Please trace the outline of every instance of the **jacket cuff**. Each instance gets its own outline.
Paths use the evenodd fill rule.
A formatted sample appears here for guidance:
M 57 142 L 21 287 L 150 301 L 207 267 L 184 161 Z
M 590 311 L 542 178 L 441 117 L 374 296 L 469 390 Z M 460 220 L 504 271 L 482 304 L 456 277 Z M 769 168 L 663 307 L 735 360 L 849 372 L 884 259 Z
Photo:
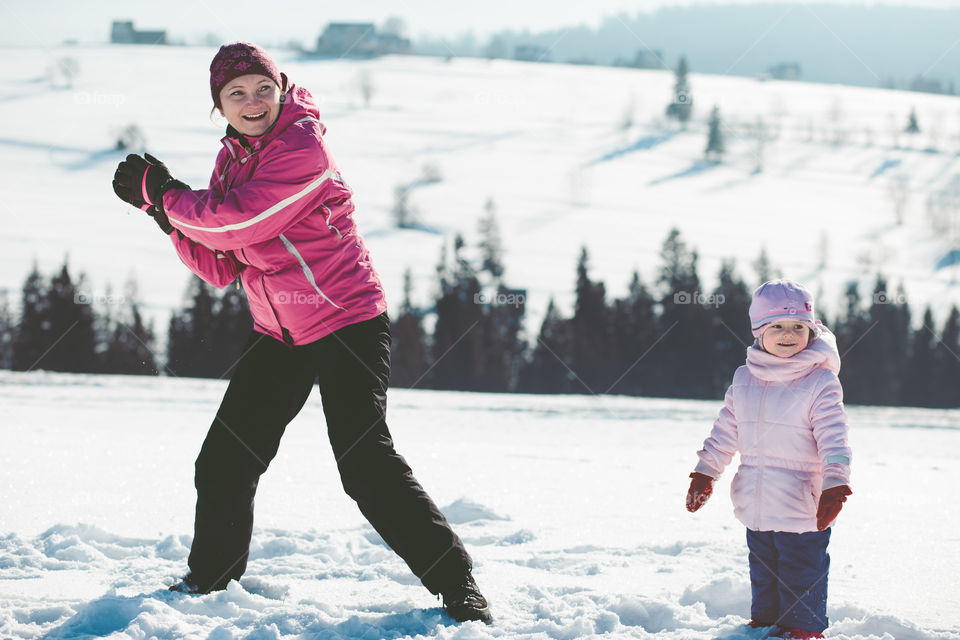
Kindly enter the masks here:
M 849 482 L 842 478 L 831 476 L 827 476 L 823 478 L 822 488 L 821 491 L 825 491 L 838 486 L 849 485 Z
M 700 473 L 709 476 L 715 480 L 719 478 L 721 474 L 702 461 L 700 461 L 697 465 L 694 470 L 695 473 Z

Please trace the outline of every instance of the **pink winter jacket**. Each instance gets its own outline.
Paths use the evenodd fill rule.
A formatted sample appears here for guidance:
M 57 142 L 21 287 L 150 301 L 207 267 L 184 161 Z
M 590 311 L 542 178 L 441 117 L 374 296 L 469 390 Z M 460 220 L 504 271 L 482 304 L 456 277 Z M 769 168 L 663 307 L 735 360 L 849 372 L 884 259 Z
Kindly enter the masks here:
M 308 344 L 348 325 L 376 317 L 387 309 L 384 291 L 353 218 L 352 191 L 343 180 L 323 138 L 324 130 L 315 101 L 306 89 L 291 85 L 285 94 L 277 124 L 264 135 L 246 140 L 229 127 L 207 190 L 170 190 L 163 195 L 163 205 L 172 226 L 181 233 L 170 234 L 179 256 L 191 270 L 213 286 L 224 287 L 240 276 L 254 321 L 255 330 L 291 344 Z
M 803 533 L 817 531 L 816 513 L 820 494 L 825 489 L 849 483 L 851 450 L 848 445 L 848 430 L 840 383 L 837 376 L 840 360 L 833 334 L 823 328 L 823 333 L 804 350 L 789 358 L 779 358 L 762 350 L 756 343 L 748 349 L 746 365 L 738 368 L 725 397 L 725 404 L 699 454 L 700 461 L 695 470 L 717 479 L 736 453 L 740 452 L 740 466 L 730 487 L 736 517 L 750 530 Z

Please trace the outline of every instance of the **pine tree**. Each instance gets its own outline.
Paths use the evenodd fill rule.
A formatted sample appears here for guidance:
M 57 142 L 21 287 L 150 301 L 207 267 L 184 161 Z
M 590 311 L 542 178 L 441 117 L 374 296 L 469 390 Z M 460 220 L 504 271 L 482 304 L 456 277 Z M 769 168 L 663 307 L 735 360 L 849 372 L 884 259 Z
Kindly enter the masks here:
M 13 364 L 13 343 L 16 327 L 6 294 L 6 292 L 0 295 L 0 369 L 11 369 Z
M 911 111 L 908 117 L 908 123 L 904 131 L 905 133 L 912 134 L 917 134 L 921 131 L 918 124 L 918 120 L 915 108 L 911 108 Z
M 681 124 L 685 126 L 692 116 L 693 100 L 687 76 L 688 72 L 688 65 L 685 56 L 680 58 L 677 69 L 675 71 L 675 81 L 672 102 L 667 106 L 666 113 L 667 117 L 678 120 Z
M 429 369 L 429 362 L 422 313 L 412 305 L 412 276 L 409 267 L 404 273 L 404 296 L 397 319 L 392 323 L 391 371 L 390 382 L 391 386 L 410 388 L 418 386 Z
M 943 408 L 952 408 L 960 406 L 960 349 L 960 312 L 955 305 L 950 312 L 938 341 L 934 349 L 934 365 L 933 406 Z
M 229 286 L 224 288 L 215 305 L 214 329 L 211 338 L 211 349 L 218 373 L 216 377 L 227 379 L 231 377 L 250 337 L 252 329 L 252 320 L 245 295 L 239 287 Z
M 13 358 L 12 369 L 22 371 L 36 369 L 48 347 L 48 337 L 50 330 L 50 323 L 48 317 L 48 305 L 47 288 L 35 262 L 22 288 L 20 320 L 16 327 L 13 344 Z
M 502 240 L 496 218 L 496 206 L 492 198 L 487 201 L 484 210 L 484 215 L 479 219 L 480 248 L 482 260 L 480 270 L 490 273 L 496 286 L 504 275 Z
M 506 391 L 515 392 L 519 385 L 520 374 L 528 348 L 524 332 L 524 319 L 526 307 L 526 290 L 511 288 L 502 285 L 497 289 L 498 303 L 490 308 L 495 339 L 501 344 L 497 351 L 502 359 L 502 363 L 498 363 L 496 376 L 503 377 L 502 382 L 497 380 L 496 389 Z
M 928 306 L 924 314 L 922 324 L 912 335 L 911 344 L 905 369 L 902 376 L 903 384 L 900 403 L 907 406 L 933 406 L 933 391 L 935 383 L 936 369 L 936 360 L 934 349 L 936 342 L 932 312 Z
M 902 377 L 905 370 L 909 340 L 909 311 L 901 290 L 897 297 L 888 291 L 887 283 L 882 275 L 878 275 L 869 314 L 869 328 L 867 333 L 861 336 L 854 349 L 856 354 L 855 359 L 859 361 L 865 374 L 869 373 L 870 383 L 863 387 L 864 396 L 860 401 L 868 404 L 879 405 L 899 405 L 902 393 Z
M 582 385 L 580 392 L 600 393 L 605 391 L 613 381 L 610 374 L 610 353 L 611 323 L 605 300 L 605 287 L 603 283 L 591 281 L 589 275 L 589 257 L 586 247 L 582 247 L 577 266 L 576 295 L 574 314 L 571 320 L 572 358 L 572 369 Z
M 842 361 L 842 365 L 839 376 L 843 387 L 845 400 L 851 403 L 865 403 L 871 396 L 871 387 L 876 384 L 871 367 L 871 356 L 869 352 L 869 342 L 863 344 L 875 327 L 868 314 L 862 308 L 858 282 L 850 281 L 845 292 L 846 305 L 843 319 L 839 321 L 835 333 Z
M 677 229 L 672 229 L 664 242 L 661 252 L 662 264 L 658 284 L 663 292 L 661 299 L 660 341 L 655 348 L 657 355 L 656 362 L 659 369 L 655 384 L 656 394 L 671 397 L 712 398 L 712 371 L 703 365 L 704 354 L 712 353 L 711 320 L 704 306 L 697 269 L 698 254 L 688 249 Z
M 114 319 L 110 326 L 110 335 L 107 348 L 103 356 L 103 371 L 107 373 L 138 375 L 154 375 L 158 373 L 155 357 L 155 341 L 152 323 L 145 324 L 139 310 L 135 281 L 131 280 L 125 285 L 124 301 L 125 305 L 120 317 Z
M 714 162 L 719 162 L 725 152 L 725 148 L 719 108 L 716 104 L 712 110 L 709 122 L 708 140 L 705 153 L 707 159 Z
M 483 315 L 480 300 L 482 296 L 476 273 L 463 254 L 464 240 L 459 234 L 454 241 L 454 269 L 452 276 L 443 264 L 437 268 L 441 278 L 440 296 L 436 303 L 436 319 L 433 338 L 432 357 L 434 368 L 431 372 L 429 385 L 433 388 L 444 389 L 470 390 L 474 388 L 475 382 L 482 375 L 483 349 Z
M 71 372 L 95 372 L 99 370 L 95 325 L 96 319 L 92 306 L 93 298 L 86 289 L 85 280 L 82 274 L 76 286 L 73 282 L 65 260 L 59 274 L 51 279 L 50 286 L 47 292 L 47 314 L 45 320 L 49 323 L 46 338 L 46 353 L 39 364 L 40 368 L 56 371 Z
M 719 282 L 710 299 L 714 304 L 707 308 L 711 316 L 712 331 L 714 339 L 713 395 L 722 398 L 735 370 L 745 362 L 745 350 L 752 342 L 751 328 L 749 318 L 749 310 L 751 295 L 744 282 L 735 273 L 735 263 L 732 259 L 723 261 L 719 275 Z
M 212 292 L 212 287 L 195 276 L 191 275 L 186 296 L 189 306 L 172 315 L 168 332 L 168 349 L 167 368 L 170 373 L 179 377 L 208 377 L 219 378 L 226 373 L 213 354 L 211 347 L 214 340 L 216 299 Z
M 570 363 L 571 343 L 570 321 L 562 317 L 557 309 L 553 299 L 551 298 L 528 364 L 521 371 L 519 390 L 529 393 L 569 393 L 574 390 L 576 379 L 572 372 Z
M 649 381 L 655 373 L 650 356 L 657 334 L 657 317 L 654 309 L 655 300 L 642 281 L 638 272 L 634 270 L 626 298 L 614 301 L 611 312 L 613 317 L 613 338 L 611 347 L 613 354 L 614 372 L 617 376 L 607 391 L 612 393 L 631 395 L 642 395 L 647 393 Z
M 752 265 L 753 269 L 757 276 L 757 287 L 778 277 L 777 271 L 772 265 L 768 256 L 767 251 L 765 246 L 763 246 L 759 255 Z

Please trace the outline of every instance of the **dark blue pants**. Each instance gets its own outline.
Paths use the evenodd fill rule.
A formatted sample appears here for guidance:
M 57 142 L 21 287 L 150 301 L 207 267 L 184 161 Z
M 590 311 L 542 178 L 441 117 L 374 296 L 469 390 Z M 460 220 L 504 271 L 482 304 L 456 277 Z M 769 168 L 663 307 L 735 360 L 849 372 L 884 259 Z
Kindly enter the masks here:
M 197 503 L 194 538 L 188 562 L 193 580 L 204 590 L 224 588 L 230 579 L 239 579 L 246 568 L 253 523 L 255 493 L 260 478 L 275 455 L 285 428 L 301 409 L 315 384 L 319 386 L 329 437 L 344 489 L 374 528 L 431 592 L 438 593 L 462 580 L 473 564 L 463 544 L 415 477 L 405 460 L 396 452 L 385 419 L 391 340 L 388 320 L 385 313 L 374 319 L 347 326 L 312 344 L 293 347 L 262 334 L 253 333 L 240 360 L 196 462 Z
M 752 594 L 751 616 L 753 620 L 770 625 L 821 632 L 829 626 L 826 611 L 827 583 L 830 560 L 827 551 L 831 529 L 820 532 L 795 533 L 764 531 L 754 531 L 747 529 L 747 538 Z

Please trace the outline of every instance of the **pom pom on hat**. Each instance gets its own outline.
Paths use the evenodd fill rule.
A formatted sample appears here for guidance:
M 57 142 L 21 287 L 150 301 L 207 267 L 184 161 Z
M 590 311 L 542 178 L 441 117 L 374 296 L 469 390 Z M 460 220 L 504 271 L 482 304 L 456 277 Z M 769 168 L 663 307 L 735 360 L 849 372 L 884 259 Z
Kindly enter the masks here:
M 791 321 L 803 323 L 812 330 L 815 336 L 821 335 L 816 321 L 812 296 L 803 286 L 790 280 L 783 279 L 766 282 L 755 290 L 749 310 L 752 333 L 758 339 L 767 325 L 776 322 Z
M 281 75 L 276 64 L 268 54 L 261 48 L 254 44 L 245 42 L 235 42 L 221 47 L 211 63 L 210 68 L 210 85 L 213 102 L 217 108 L 222 108 L 220 97 L 220 92 L 227 83 L 240 76 L 250 74 L 260 74 L 270 78 L 283 90 L 283 85 Z

